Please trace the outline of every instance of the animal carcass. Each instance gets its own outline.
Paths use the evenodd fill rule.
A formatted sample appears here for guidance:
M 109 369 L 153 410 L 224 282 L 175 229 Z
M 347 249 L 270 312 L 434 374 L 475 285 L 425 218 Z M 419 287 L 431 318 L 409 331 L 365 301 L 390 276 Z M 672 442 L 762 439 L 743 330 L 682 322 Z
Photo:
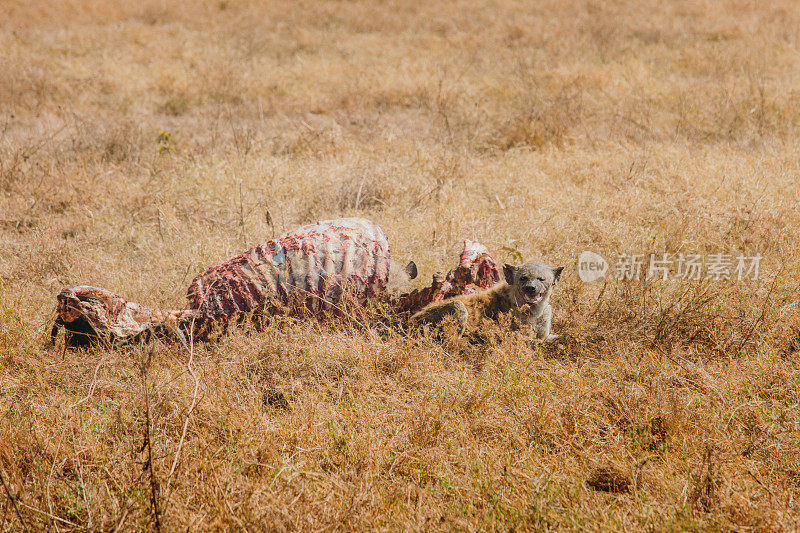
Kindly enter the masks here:
M 65 287 L 58 296 L 57 315 L 51 336 L 54 341 L 60 327 L 65 327 L 67 347 L 88 344 L 102 340 L 113 343 L 134 341 L 154 336 L 170 339 L 182 336 L 207 341 L 214 331 L 225 331 L 229 325 L 248 317 L 257 319 L 278 314 L 317 316 L 325 312 L 337 312 L 348 302 L 363 303 L 369 299 L 384 298 L 398 315 L 406 316 L 434 301 L 491 286 L 499 280 L 499 271 L 485 247 L 473 241 L 465 241 L 459 265 L 447 274 L 435 274 L 430 287 L 389 299 L 387 289 L 390 273 L 390 256 L 388 238 L 376 223 L 360 218 L 347 218 L 308 225 L 270 240 L 202 273 L 192 281 L 187 291 L 189 309 L 169 311 L 154 310 L 126 300 L 108 290 L 90 286 Z

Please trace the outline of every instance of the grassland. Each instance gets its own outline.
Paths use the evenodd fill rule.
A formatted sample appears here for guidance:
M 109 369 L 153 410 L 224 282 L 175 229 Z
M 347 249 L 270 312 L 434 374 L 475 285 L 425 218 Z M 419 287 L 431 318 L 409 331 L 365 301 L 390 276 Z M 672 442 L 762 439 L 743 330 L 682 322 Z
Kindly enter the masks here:
M 0 4 L 0 475 L 0 530 L 465 530 L 709 530 L 768 531 L 800 529 L 800 267 L 800 6 L 790 0 L 756 1 L 348 1 L 142 0 L 137 2 L 6 0 Z M 556 331 L 575 340 L 556 348 L 543 348 L 500 330 L 488 346 L 458 350 L 420 338 L 355 329 L 343 324 L 281 322 L 260 333 L 237 333 L 217 343 L 187 348 L 156 343 L 131 349 L 66 352 L 45 347 L 58 289 L 70 284 L 99 284 L 145 305 L 180 308 L 190 279 L 208 266 L 302 223 L 349 214 L 374 218 L 388 233 L 395 257 L 417 260 L 423 280 L 454 265 L 462 238 L 479 239 L 504 262 L 521 256 L 569 267 L 554 298 Z M 765 256 L 758 282 L 579 282 L 574 260 L 585 248 L 606 254 L 758 252 Z M 621 492 L 598 491 L 604 474 L 628 486 Z

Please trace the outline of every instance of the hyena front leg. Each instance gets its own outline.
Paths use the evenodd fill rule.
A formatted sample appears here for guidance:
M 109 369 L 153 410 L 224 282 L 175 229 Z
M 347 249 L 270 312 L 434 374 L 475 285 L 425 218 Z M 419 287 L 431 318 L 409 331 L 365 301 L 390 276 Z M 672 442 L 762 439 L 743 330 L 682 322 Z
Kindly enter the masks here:
M 548 303 L 543 310 L 541 315 L 536 319 L 533 325 L 533 328 L 536 338 L 548 342 L 554 341 L 560 337 L 550 333 L 552 317 L 552 306 Z

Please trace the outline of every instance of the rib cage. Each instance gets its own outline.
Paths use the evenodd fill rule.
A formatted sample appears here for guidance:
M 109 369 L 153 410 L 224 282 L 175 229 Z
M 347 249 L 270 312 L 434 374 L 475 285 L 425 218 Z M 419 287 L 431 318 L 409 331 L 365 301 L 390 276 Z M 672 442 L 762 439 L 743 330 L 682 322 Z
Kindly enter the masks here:
M 305 226 L 253 248 L 220 265 L 208 269 L 193 280 L 187 291 L 190 306 L 202 315 L 213 319 L 239 313 L 284 310 L 295 311 L 303 309 L 313 312 L 337 305 L 346 293 L 361 301 L 379 295 L 385 290 L 389 272 L 389 243 L 383 231 L 373 222 L 358 217 L 324 222 Z

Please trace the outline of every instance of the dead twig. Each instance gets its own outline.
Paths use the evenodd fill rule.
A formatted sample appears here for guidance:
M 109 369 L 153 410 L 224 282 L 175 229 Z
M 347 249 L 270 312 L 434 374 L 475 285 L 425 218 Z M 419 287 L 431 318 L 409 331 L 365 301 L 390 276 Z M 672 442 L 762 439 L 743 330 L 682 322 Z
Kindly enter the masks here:
M 159 484 L 153 466 L 153 455 L 151 442 L 150 425 L 151 421 L 150 416 L 150 412 L 149 391 L 147 381 L 147 374 L 150 362 L 149 354 L 147 361 L 143 362 L 142 369 L 142 373 L 145 391 L 145 424 L 144 441 L 139 451 L 142 452 L 147 451 L 147 457 L 142 469 L 148 471 L 150 479 L 150 502 L 155 521 L 154 526 L 155 530 L 160 533 L 161 529 L 161 523 L 158 496 L 159 490 Z
M 94 372 L 92 381 L 90 385 L 89 391 L 86 396 L 72 405 L 72 409 L 82 404 L 87 401 L 92 397 L 96 387 L 97 381 L 97 377 L 98 373 L 104 362 L 104 360 L 101 356 L 101 359 L 96 368 Z
M 2 482 L 3 486 L 8 497 L 24 530 L 29 533 L 29 530 L 18 508 L 16 500 L 11 493 L 9 486 L 7 485 L 1 469 L 0 470 L 0 482 Z
M 750 339 L 758 325 L 763 322 L 768 304 L 777 282 L 781 275 L 785 267 L 785 262 L 779 271 L 774 277 L 770 287 L 763 303 L 760 315 L 754 322 L 750 329 L 737 348 L 736 352 L 739 353 Z
M 188 345 L 182 334 L 179 338 L 189 352 L 189 359 L 187 363 L 187 368 L 189 372 L 194 380 L 194 388 L 192 396 L 192 402 L 187 413 L 183 427 L 181 436 L 168 476 L 166 484 L 167 499 L 169 499 L 171 480 L 176 468 L 185 439 L 190 418 L 198 402 L 199 380 L 193 367 L 193 334 L 195 321 L 193 318 L 189 333 Z
M 126 508 L 122 516 L 122 517 L 114 530 L 114 533 L 121 531 L 127 517 L 129 513 L 129 508 L 130 507 Z
M 83 529 L 79 525 L 75 523 L 52 514 L 35 507 L 26 504 L 22 502 L 19 502 L 20 505 L 26 508 L 35 512 L 43 515 L 55 521 L 56 522 L 60 522 L 78 529 Z
M 688 503 L 695 509 L 699 508 L 705 512 L 709 512 L 715 504 L 717 499 L 717 489 L 719 484 L 717 477 L 718 467 L 714 460 L 714 453 L 715 449 L 713 445 L 706 445 L 703 456 L 700 476 L 696 480 L 695 485 L 688 499 Z

